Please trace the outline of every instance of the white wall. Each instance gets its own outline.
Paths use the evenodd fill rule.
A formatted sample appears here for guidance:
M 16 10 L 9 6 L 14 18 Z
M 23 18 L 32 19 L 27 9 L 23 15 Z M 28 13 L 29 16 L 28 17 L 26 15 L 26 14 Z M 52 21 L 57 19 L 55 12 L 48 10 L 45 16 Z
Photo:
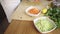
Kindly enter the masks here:
M 2 0 L 0 0 L 1 3 Z
M 17 7 L 20 2 L 20 0 L 3 0 L 1 3 L 6 14 L 8 21 L 11 22 L 11 19 L 10 18 L 12 14 L 13 13 L 15 8 Z

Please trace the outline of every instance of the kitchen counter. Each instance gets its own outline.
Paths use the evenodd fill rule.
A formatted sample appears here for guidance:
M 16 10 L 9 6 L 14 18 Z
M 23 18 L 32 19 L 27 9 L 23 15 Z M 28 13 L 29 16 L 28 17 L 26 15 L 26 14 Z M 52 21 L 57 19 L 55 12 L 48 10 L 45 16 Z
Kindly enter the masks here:
M 42 9 L 42 8 L 46 7 L 50 2 L 45 1 L 44 3 L 42 2 L 36 2 L 38 3 L 34 2 L 30 2 L 25 1 L 21 2 L 17 9 L 15 11 L 12 15 L 11 19 L 22 20 L 32 21 L 34 19 L 38 17 L 33 17 L 29 16 L 25 13 L 26 9 L 31 6 L 34 6 L 40 9 L 41 11 Z M 42 15 L 37 16 L 40 17 Z

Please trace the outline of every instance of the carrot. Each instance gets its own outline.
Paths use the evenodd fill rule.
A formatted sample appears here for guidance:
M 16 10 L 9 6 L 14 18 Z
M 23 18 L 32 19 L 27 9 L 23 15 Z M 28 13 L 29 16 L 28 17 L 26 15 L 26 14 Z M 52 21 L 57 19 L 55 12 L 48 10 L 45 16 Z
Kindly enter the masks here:
M 34 0 L 35 2 L 39 2 L 39 0 Z
M 29 13 L 34 14 L 38 14 L 39 12 L 40 11 L 36 8 L 32 8 L 34 9 L 29 10 Z

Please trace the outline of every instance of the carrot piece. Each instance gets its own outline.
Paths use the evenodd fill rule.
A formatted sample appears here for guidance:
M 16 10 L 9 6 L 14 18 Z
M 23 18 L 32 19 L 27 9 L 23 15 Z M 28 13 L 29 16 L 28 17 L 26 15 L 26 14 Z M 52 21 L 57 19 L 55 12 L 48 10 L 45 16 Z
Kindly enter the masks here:
M 29 13 L 34 14 L 38 14 L 39 12 L 40 11 L 36 8 L 32 8 L 34 9 L 29 10 Z

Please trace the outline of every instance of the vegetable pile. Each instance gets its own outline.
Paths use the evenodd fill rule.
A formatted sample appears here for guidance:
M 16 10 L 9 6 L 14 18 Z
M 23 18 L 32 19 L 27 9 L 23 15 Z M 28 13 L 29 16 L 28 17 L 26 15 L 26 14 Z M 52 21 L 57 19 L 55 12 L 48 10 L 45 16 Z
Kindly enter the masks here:
M 60 27 L 60 7 L 54 6 L 52 6 L 52 7 L 48 9 L 46 14 L 44 15 L 49 16 L 49 18 L 53 20 L 56 24 L 59 29 Z
M 40 30 L 42 31 L 40 32 L 46 32 L 52 30 L 55 26 L 51 21 L 45 18 L 42 18 L 38 20 L 36 24 L 36 25 L 39 29 Z

